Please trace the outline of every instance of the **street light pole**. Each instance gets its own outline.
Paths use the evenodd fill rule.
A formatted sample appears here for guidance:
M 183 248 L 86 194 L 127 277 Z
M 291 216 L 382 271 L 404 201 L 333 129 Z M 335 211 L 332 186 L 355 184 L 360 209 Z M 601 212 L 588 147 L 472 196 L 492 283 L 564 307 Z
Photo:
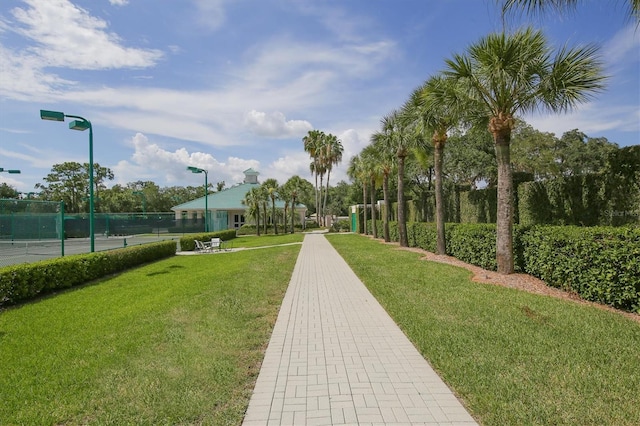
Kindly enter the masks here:
M 63 114 L 63 112 L 54 111 L 40 110 L 41 119 L 46 120 L 63 122 L 65 121 L 65 117 L 77 119 L 70 122 L 69 129 L 83 131 L 89 129 L 89 222 L 90 244 L 90 252 L 95 252 L 94 221 L 94 195 L 93 162 L 93 129 L 90 121 L 80 116 Z
M 199 168 L 192 166 L 187 167 L 187 169 L 191 171 L 193 173 L 204 173 L 205 175 L 205 187 L 204 185 L 205 193 L 205 215 L 204 219 L 205 225 L 205 233 L 209 232 L 208 221 L 208 171 L 204 169 Z

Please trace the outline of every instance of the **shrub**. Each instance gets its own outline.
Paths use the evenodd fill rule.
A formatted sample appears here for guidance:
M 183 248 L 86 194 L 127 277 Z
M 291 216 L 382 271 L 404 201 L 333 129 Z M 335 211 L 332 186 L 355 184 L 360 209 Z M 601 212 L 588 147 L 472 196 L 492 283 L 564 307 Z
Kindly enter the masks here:
M 185 236 L 181 237 L 180 242 L 180 247 L 182 251 L 195 251 L 195 240 L 204 241 L 208 241 L 214 238 L 221 238 L 224 242 L 236 238 L 236 229 L 230 229 L 228 230 L 197 234 L 192 234 Z
M 176 249 L 176 241 L 163 241 L 154 243 L 123 248 L 108 251 L 68 256 L 33 263 L 8 266 L 0 269 L 0 305 L 11 304 L 34 297 L 42 293 L 78 285 L 149 262 L 175 255 Z
M 330 229 L 330 232 L 349 232 L 351 227 L 350 221 L 345 219 L 341 219 L 333 223 Z

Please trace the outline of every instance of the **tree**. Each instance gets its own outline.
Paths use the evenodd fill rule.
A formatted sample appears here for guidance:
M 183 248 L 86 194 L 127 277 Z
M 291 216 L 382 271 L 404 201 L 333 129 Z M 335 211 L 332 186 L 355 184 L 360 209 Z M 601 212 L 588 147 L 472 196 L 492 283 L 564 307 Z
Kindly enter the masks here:
M 366 169 L 365 169 L 362 158 L 358 155 L 351 158 L 347 171 L 348 176 L 356 182 L 361 184 L 362 188 L 364 209 L 363 210 L 364 215 L 363 220 L 363 231 L 366 236 L 367 232 L 367 186 L 368 182 Z
M 256 232 L 257 236 L 260 236 L 260 206 L 262 203 L 262 194 L 261 188 L 257 187 L 252 187 L 247 193 L 242 201 L 244 205 L 248 206 L 248 215 L 253 216 L 256 222 Z
M 0 184 L 0 198 L 13 199 L 17 199 L 19 194 L 19 192 L 13 187 L 4 182 Z
M 523 11 L 531 15 L 544 13 L 549 10 L 560 12 L 575 8 L 579 2 L 579 0 L 503 0 L 503 4 L 502 8 L 503 16 L 510 12 L 514 12 Z M 628 9 L 629 17 L 636 20 L 640 24 L 640 0 L 627 0 L 629 4 Z
M 542 32 L 528 28 L 509 35 L 504 33 L 490 34 L 468 48 L 465 55 L 454 55 L 453 59 L 447 60 L 444 75 L 462 85 L 472 104 L 482 106 L 468 111 L 470 118 L 489 121 L 488 128 L 494 139 L 498 167 L 497 256 L 498 272 L 506 274 L 514 272 L 513 245 L 513 187 L 510 154 L 510 141 L 516 115 L 541 108 L 556 112 L 563 112 L 588 99 L 590 95 L 602 89 L 604 80 L 597 55 L 598 49 L 594 46 L 579 48 L 563 48 L 554 54 Z
M 315 202 L 316 216 L 318 219 L 318 223 L 320 226 L 320 197 L 318 185 L 318 177 L 323 175 L 324 171 L 323 166 L 321 163 L 321 157 L 322 147 L 324 140 L 324 133 L 318 130 L 311 130 L 303 139 L 304 150 L 308 153 L 312 161 L 310 165 L 310 170 L 315 180 Z
M 65 202 L 65 211 L 69 213 L 79 213 L 81 208 L 82 199 L 88 195 L 88 176 L 82 164 L 75 162 L 65 162 L 65 163 L 53 165 L 51 172 L 43 180 L 47 183 L 36 183 L 35 188 L 41 191 L 44 199 L 59 201 Z
M 324 200 L 322 209 L 323 213 L 326 211 L 327 197 L 328 197 L 330 176 L 333 166 L 339 164 L 342 160 L 343 151 L 344 151 L 342 143 L 337 137 L 331 134 L 326 134 L 324 138 L 323 149 L 323 154 L 321 160 L 327 173 L 326 188 L 324 196 Z
M 389 220 L 390 220 L 391 204 L 389 194 L 389 179 L 394 167 L 394 153 L 384 142 L 384 135 L 376 131 L 371 137 L 371 141 L 378 156 L 378 164 L 382 174 L 383 196 L 385 208 L 383 216 L 383 237 L 386 243 L 390 241 Z
M 275 206 L 275 202 L 279 197 L 278 191 L 279 189 L 278 183 L 276 179 L 271 178 L 263 182 L 262 186 L 265 192 L 271 200 L 272 208 L 272 222 L 274 226 L 274 234 L 278 235 L 277 223 L 277 219 Z
M 361 166 L 363 169 L 363 174 L 365 178 L 370 184 L 371 215 L 372 227 L 371 225 L 372 236 L 377 239 L 377 235 L 376 194 L 376 183 L 381 173 L 379 166 L 379 161 L 376 148 L 372 143 L 363 149 L 360 154 Z
M 429 79 L 421 87 L 414 91 L 409 101 L 406 105 L 404 112 L 413 123 L 415 130 L 421 135 L 427 132 L 431 133 L 431 139 L 434 150 L 435 193 L 437 240 L 437 252 L 442 255 L 446 254 L 445 227 L 443 185 L 444 176 L 443 171 L 444 147 L 450 130 L 459 124 L 463 109 L 466 105 L 457 91 L 458 87 L 454 79 L 446 79 L 441 76 L 434 76 Z
M 305 180 L 296 175 L 290 178 L 283 186 L 285 195 L 286 193 L 290 199 L 291 203 L 291 233 L 293 234 L 295 231 L 294 227 L 295 221 L 295 208 L 299 199 L 305 195 L 312 192 L 313 188 L 311 184 Z

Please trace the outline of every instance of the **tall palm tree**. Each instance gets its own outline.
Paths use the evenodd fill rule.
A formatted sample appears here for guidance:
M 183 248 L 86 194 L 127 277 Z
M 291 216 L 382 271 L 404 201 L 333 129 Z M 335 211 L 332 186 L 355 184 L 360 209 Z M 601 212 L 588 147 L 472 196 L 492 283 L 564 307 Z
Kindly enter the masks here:
M 566 10 L 575 8 L 580 1 L 578 0 L 501 0 L 503 4 L 502 9 L 503 15 L 513 11 L 524 11 L 531 15 L 541 13 L 551 9 L 560 12 Z M 640 23 L 640 0 L 627 0 L 629 4 L 628 9 L 629 17 L 636 20 Z
M 262 185 L 266 193 L 271 201 L 272 207 L 272 222 L 274 226 L 274 234 L 278 234 L 276 213 L 275 204 L 276 199 L 279 198 L 279 193 L 278 195 L 279 188 L 277 180 L 273 178 L 271 178 L 264 181 Z
M 242 203 L 248 206 L 248 213 L 253 216 L 256 221 L 256 230 L 257 236 L 260 236 L 260 216 L 261 192 L 259 187 L 254 187 L 249 190 L 242 201 Z
M 420 133 L 430 132 L 434 151 L 435 192 L 436 208 L 437 252 L 442 255 L 446 254 L 445 223 L 444 225 L 443 166 L 444 149 L 447 139 L 447 134 L 451 129 L 459 124 L 464 109 L 469 107 L 457 90 L 454 79 L 446 79 L 441 76 L 434 76 L 429 79 L 420 87 L 413 92 L 405 107 L 404 113 L 414 125 L 414 129 Z
M 284 192 L 289 196 L 291 204 L 291 233 L 293 234 L 295 231 L 294 227 L 295 221 L 295 209 L 297 201 L 299 197 L 304 190 L 305 185 L 304 184 L 303 179 L 296 175 L 295 175 L 290 178 L 287 181 L 283 186 L 285 190 Z
M 363 219 L 363 232 L 366 236 L 367 232 L 367 183 L 367 174 L 362 161 L 361 156 L 353 156 L 350 161 L 347 171 L 348 176 L 352 178 L 356 182 L 362 185 L 364 210 L 363 211 L 364 216 Z
M 321 162 L 322 148 L 325 136 L 323 132 L 318 130 L 310 130 L 307 135 L 302 138 L 305 152 L 307 152 L 312 160 L 310 165 L 310 169 L 315 181 L 315 201 L 316 215 L 318 219 L 318 223 L 320 226 L 320 196 L 318 186 L 318 178 L 324 170 Z
M 497 243 L 496 247 L 498 271 L 505 274 L 514 272 L 513 243 L 513 193 L 512 170 L 510 162 L 510 141 L 516 115 L 543 108 L 554 112 L 564 112 L 589 99 L 592 94 L 603 89 L 604 78 L 596 46 L 576 48 L 562 48 L 554 54 L 542 32 L 528 28 L 509 35 L 504 33 L 490 34 L 468 48 L 465 55 L 458 54 L 446 61 L 447 67 L 443 72 L 444 76 L 456 80 L 477 108 L 472 108 L 469 115 L 477 119 L 489 121 L 488 128 L 494 139 L 498 169 Z
M 390 219 L 391 205 L 389 194 L 389 177 L 393 171 L 395 155 L 384 142 L 384 135 L 379 132 L 375 132 L 371 137 L 371 142 L 373 145 L 378 156 L 378 165 L 382 174 L 383 197 L 385 207 L 383 217 L 383 237 L 386 243 L 390 241 L 389 222 Z
M 330 176 L 333 166 L 338 164 L 342 161 L 342 157 L 344 149 L 341 140 L 334 135 L 328 133 L 325 137 L 323 149 L 324 153 L 323 160 L 327 174 L 326 185 L 322 210 L 324 212 L 326 209 L 327 199 L 329 188 L 329 184 Z
M 410 135 L 403 122 L 400 111 L 396 110 L 381 119 L 381 125 L 382 129 L 380 133 L 384 135 L 383 139 L 390 149 L 394 150 L 397 161 L 397 175 L 398 179 L 397 186 L 398 203 L 397 210 L 398 229 L 400 246 L 404 247 L 408 247 L 408 241 L 406 221 L 404 186 L 404 170 L 405 160 L 411 148 L 415 143 L 414 135 Z
M 377 235 L 376 188 L 376 183 L 381 173 L 379 166 L 379 156 L 376 150 L 376 145 L 370 144 L 361 151 L 360 157 L 364 175 L 370 184 L 371 213 L 372 227 L 371 225 L 372 236 L 377 239 Z

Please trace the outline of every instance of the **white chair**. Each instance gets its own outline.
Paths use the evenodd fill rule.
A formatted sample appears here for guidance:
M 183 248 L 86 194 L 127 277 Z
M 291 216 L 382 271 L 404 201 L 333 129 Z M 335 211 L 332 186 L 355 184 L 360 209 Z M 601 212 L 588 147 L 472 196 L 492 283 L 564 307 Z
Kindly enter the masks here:
M 210 243 L 206 243 L 198 240 L 194 240 L 195 244 L 195 251 L 200 252 L 207 252 L 211 251 L 212 248 Z

